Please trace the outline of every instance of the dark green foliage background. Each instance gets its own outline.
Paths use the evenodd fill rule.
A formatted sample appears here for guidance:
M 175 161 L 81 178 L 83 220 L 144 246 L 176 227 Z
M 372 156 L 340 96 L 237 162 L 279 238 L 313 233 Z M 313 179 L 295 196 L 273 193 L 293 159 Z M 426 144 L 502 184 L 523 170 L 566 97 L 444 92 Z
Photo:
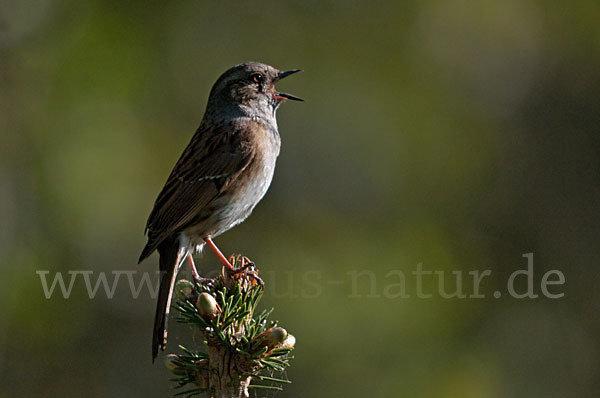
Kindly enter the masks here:
M 162 365 L 150 365 L 150 339 L 155 302 L 145 292 L 133 300 L 124 276 L 112 301 L 102 292 L 90 300 L 80 278 L 70 299 L 45 299 L 36 270 L 156 271 L 156 256 L 139 266 L 134 263 L 144 243 L 143 227 L 157 192 L 201 119 L 209 89 L 220 73 L 234 64 L 253 59 L 282 68 L 303 68 L 305 72 L 280 83 L 279 88 L 305 98 L 305 104 L 285 103 L 278 112 L 283 145 L 272 189 L 248 221 L 216 240 L 225 252 L 242 252 L 257 262 L 268 288 L 260 305 L 275 308 L 274 315 L 298 340 L 288 377 L 294 381 L 278 397 L 591 397 L 600 395 L 599 245 L 600 9 L 599 1 L 444 1 L 369 2 L 351 1 L 234 2 L 178 1 L 174 2 L 2 0 L 0 12 L 0 396 L 159 396 L 170 395 L 169 374 Z M 368 270 L 376 277 L 376 294 L 395 280 L 385 276 L 394 269 L 410 274 L 419 262 L 429 270 L 493 270 L 481 289 L 487 299 L 415 299 L 413 282 L 407 281 L 408 298 L 369 297 L 368 279 L 361 278 L 355 298 L 349 272 Z M 537 287 L 543 272 L 556 268 L 565 274 L 562 300 L 493 298 L 491 292 L 504 291 L 509 273 L 526 266 L 522 253 L 534 252 Z M 170 343 L 174 351 L 190 331 L 172 323 Z M 217 270 L 215 257 L 208 253 L 197 261 L 205 274 Z M 436 291 L 436 281 L 428 279 L 425 290 Z

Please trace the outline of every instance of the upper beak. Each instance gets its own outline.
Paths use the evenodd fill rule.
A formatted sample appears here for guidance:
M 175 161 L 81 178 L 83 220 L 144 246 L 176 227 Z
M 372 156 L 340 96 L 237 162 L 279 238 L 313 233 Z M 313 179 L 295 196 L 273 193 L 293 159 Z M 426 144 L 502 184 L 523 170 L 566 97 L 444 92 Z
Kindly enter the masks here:
M 292 70 L 284 71 L 279 72 L 278 77 L 277 75 L 277 80 L 280 80 L 292 74 L 303 71 L 300 69 L 296 69 Z
M 276 99 L 283 100 L 289 99 L 290 100 L 301 101 L 305 101 L 304 100 L 294 95 L 280 92 L 277 92 L 275 96 Z M 299 72 L 303 71 L 299 69 L 295 69 L 293 70 L 283 71 L 278 74 L 276 80 L 277 81 L 278 81 L 288 76 L 298 72 Z

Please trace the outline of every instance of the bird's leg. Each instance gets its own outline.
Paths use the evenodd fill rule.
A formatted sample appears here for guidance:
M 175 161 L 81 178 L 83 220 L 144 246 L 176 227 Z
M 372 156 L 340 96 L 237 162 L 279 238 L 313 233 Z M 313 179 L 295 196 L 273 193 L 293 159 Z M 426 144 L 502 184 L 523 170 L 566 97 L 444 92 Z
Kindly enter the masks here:
M 200 277 L 200 276 L 195 266 L 193 258 L 190 251 L 187 255 L 187 260 L 190 266 L 192 277 L 195 283 L 199 284 L 203 284 L 209 280 L 210 279 Z
M 227 259 L 215 244 L 209 237 L 205 237 L 204 240 L 216 255 L 219 260 L 227 270 L 231 272 L 235 271 L 235 268 Z

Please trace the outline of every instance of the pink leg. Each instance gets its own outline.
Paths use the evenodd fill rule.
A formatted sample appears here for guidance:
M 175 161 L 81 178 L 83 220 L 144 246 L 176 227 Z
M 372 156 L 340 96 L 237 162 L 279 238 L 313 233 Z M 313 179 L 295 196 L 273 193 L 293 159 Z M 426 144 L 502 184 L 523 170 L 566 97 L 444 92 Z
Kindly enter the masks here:
M 194 280 L 194 282 L 198 283 L 204 279 L 200 277 L 199 273 L 198 273 L 194 263 L 193 258 L 190 252 L 188 252 L 187 259 L 190 266 L 191 273 Z
M 234 272 L 235 268 L 227 259 L 219 249 L 209 237 L 205 238 L 204 239 L 204 240 L 216 255 L 220 261 L 228 270 Z

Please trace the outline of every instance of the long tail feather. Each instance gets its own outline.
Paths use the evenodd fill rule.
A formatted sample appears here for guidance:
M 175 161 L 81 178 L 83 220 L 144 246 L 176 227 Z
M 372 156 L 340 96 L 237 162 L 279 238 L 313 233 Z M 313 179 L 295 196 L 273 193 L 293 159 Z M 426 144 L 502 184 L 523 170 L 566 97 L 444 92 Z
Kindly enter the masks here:
M 160 256 L 159 265 L 161 278 L 153 331 L 152 354 L 152 362 L 156 360 L 159 348 L 164 351 L 166 349 L 167 337 L 167 321 L 170 309 L 171 299 L 178 269 L 187 254 L 188 248 L 181 246 L 178 239 L 174 238 L 163 241 L 158 247 L 158 251 Z

